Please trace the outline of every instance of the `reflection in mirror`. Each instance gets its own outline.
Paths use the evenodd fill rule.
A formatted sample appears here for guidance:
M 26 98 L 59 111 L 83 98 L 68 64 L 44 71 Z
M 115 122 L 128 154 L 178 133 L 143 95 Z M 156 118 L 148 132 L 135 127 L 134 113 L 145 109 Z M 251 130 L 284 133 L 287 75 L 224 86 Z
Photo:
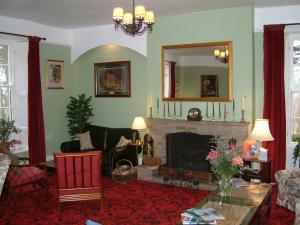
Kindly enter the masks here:
M 231 42 L 218 42 L 216 43 L 211 43 L 165 46 L 163 48 L 163 94 L 164 100 L 195 101 L 231 101 L 231 86 L 232 76 L 231 72 L 232 58 L 232 51 Z

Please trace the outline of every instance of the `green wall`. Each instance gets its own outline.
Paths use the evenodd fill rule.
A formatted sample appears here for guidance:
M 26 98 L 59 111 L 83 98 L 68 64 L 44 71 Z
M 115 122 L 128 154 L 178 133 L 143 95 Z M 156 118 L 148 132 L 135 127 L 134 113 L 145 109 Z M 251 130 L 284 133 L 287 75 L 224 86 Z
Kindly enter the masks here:
M 76 64 L 78 64 L 78 79 L 79 84 L 78 93 L 85 93 L 89 96 L 93 96 L 92 101 L 95 116 L 92 119 L 92 123 L 103 126 L 116 127 L 131 127 L 134 117 L 139 116 L 146 116 L 146 86 L 147 88 L 146 79 L 146 58 L 140 54 L 128 48 L 114 45 L 105 45 L 93 49 L 85 53 L 77 60 Z M 94 63 L 118 61 L 127 61 L 131 61 L 131 97 L 113 98 L 115 97 L 94 97 Z
M 201 75 L 218 75 L 218 80 L 219 96 L 224 98 L 228 97 L 228 68 L 224 67 L 218 67 L 196 66 L 192 66 L 182 67 L 176 66 L 176 78 L 179 82 L 178 96 L 176 92 L 176 97 L 181 98 L 179 97 L 192 98 L 197 98 L 201 97 Z
M 254 54 L 255 62 L 254 60 L 255 66 L 255 77 L 254 75 L 255 83 L 255 89 L 254 93 L 255 97 L 255 118 L 262 118 L 263 113 L 264 93 L 264 84 L 263 63 L 263 33 L 261 32 L 258 32 L 254 33 L 254 47 L 255 51 Z
M 152 33 L 148 34 L 147 51 L 148 49 L 147 66 L 148 93 L 152 92 L 155 99 L 157 98 L 161 99 L 162 93 L 161 70 L 162 72 L 162 52 L 161 48 L 165 45 L 182 44 L 222 41 L 232 41 L 233 47 L 233 95 L 238 111 L 241 107 L 242 95 L 243 90 L 246 95 L 245 105 L 246 113 L 246 121 L 251 122 L 253 118 L 252 111 L 252 105 L 253 49 L 253 7 L 241 7 L 221 10 L 215 10 L 163 17 L 158 18 L 154 26 Z M 187 110 L 192 107 L 198 107 L 204 112 L 206 103 L 192 102 L 183 102 L 184 112 L 183 117 L 186 117 Z M 228 107 L 231 107 L 232 103 L 227 103 Z
M 77 82 L 77 72 L 76 66 L 70 63 L 70 58 L 71 48 L 67 46 L 55 45 L 42 43 L 40 46 L 40 63 L 42 83 L 43 105 L 44 118 L 45 126 L 46 146 L 47 156 L 51 156 L 53 152 L 57 152 L 60 151 L 60 144 L 65 141 L 70 139 L 68 133 L 67 127 L 66 110 L 66 105 L 68 104 L 70 95 L 74 95 L 77 91 L 78 87 Z M 64 89 L 46 89 L 46 59 L 60 60 L 64 60 Z

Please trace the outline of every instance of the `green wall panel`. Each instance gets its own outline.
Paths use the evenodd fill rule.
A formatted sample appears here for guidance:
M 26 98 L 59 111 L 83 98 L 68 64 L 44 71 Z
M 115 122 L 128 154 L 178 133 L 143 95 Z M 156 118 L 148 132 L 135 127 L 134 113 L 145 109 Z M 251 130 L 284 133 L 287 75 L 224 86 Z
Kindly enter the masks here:
M 93 49 L 85 53 L 77 60 L 79 71 L 78 81 L 79 83 L 78 93 L 85 93 L 89 96 L 93 96 L 92 101 L 95 116 L 92 119 L 92 123 L 97 125 L 113 127 L 131 127 L 134 117 L 139 116 L 146 116 L 146 86 L 147 88 L 146 79 L 146 58 L 133 50 L 121 46 L 111 45 L 105 45 Z M 94 63 L 121 61 L 127 61 L 131 61 L 131 97 L 113 98 L 115 97 L 94 97 Z
M 76 93 L 78 88 L 77 83 L 77 75 L 76 66 L 70 63 L 70 56 L 71 48 L 67 46 L 54 45 L 42 43 L 40 46 L 40 62 L 43 100 L 43 107 L 45 127 L 46 145 L 47 156 L 50 156 L 54 152 L 60 151 L 60 144 L 65 141 L 70 139 L 67 131 L 66 106 L 69 100 L 69 96 Z M 64 89 L 46 89 L 46 59 L 59 60 L 64 60 Z
M 243 90 L 247 96 L 245 101 L 246 117 L 246 121 L 252 121 L 252 105 L 253 49 L 253 7 L 240 7 L 235 8 L 185 14 L 158 18 L 152 33 L 148 34 L 147 51 L 148 49 L 147 66 L 148 94 L 152 91 L 154 99 L 161 99 L 162 93 L 161 70 L 162 72 L 162 46 L 166 45 L 210 42 L 223 41 L 232 41 L 233 47 L 233 96 L 238 110 L 241 110 L 242 94 Z M 187 110 L 192 107 L 198 107 L 204 112 L 206 103 L 194 102 L 183 102 L 184 112 L 184 117 L 186 117 Z M 232 104 L 226 103 L 229 109 Z M 163 117 L 161 112 L 160 117 Z

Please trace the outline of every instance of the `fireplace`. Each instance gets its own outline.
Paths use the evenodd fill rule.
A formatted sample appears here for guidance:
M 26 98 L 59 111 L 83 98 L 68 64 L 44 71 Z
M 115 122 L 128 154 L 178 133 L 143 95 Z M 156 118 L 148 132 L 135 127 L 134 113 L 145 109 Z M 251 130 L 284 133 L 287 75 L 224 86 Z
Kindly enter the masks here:
M 211 144 L 210 139 L 214 137 L 211 135 L 206 135 L 198 134 L 190 132 L 179 132 L 166 135 L 166 151 L 167 149 L 166 156 L 166 166 L 169 168 L 197 171 L 204 172 L 210 172 L 210 163 L 206 159 L 207 154 L 211 148 Z

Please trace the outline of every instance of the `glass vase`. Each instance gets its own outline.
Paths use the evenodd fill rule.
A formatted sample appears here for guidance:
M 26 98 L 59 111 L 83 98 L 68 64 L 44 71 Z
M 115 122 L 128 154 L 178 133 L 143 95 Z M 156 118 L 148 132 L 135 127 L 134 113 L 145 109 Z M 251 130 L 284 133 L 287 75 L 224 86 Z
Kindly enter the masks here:
M 219 180 L 218 183 L 220 191 L 221 192 L 219 192 L 221 196 L 229 196 L 231 191 L 231 185 L 230 180 L 231 182 L 231 176 L 222 175 Z

